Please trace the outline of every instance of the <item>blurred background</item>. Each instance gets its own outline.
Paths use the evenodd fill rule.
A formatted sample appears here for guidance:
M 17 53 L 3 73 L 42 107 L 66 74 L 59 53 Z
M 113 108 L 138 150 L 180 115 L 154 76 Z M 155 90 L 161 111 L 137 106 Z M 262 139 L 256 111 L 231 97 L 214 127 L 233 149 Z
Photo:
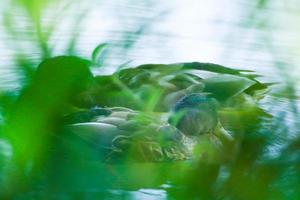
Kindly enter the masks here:
M 167 63 L 197 61 L 219 63 L 229 66 L 255 70 L 262 74 L 266 74 L 268 78 L 277 81 L 292 78 L 297 80 L 298 66 L 297 68 L 299 43 L 298 34 L 299 24 L 299 2 L 290 0 L 285 2 L 274 0 L 244 1 L 240 0 L 212 1 L 157 1 L 153 0 L 137 1 L 97 1 L 93 0 L 79 1 L 61 1 L 49 0 L 45 1 L 33 0 L 2 0 L 1 5 L 1 88 L 13 87 L 16 79 L 16 68 L 12 62 L 16 56 L 33 60 L 38 60 L 45 56 L 75 53 L 89 58 L 94 48 L 101 43 L 107 43 L 104 62 L 109 74 L 117 66 L 130 61 L 132 66 L 144 63 Z
M 131 66 L 148 63 L 210 62 L 236 68 L 253 70 L 262 75 L 261 80 L 279 83 L 272 87 L 272 91 L 261 103 L 264 109 L 275 116 L 273 122 L 274 127 L 273 131 L 277 133 L 275 142 L 268 146 L 268 155 L 273 158 L 282 156 L 281 151 L 288 144 L 299 137 L 300 120 L 299 115 L 300 103 L 299 99 L 300 91 L 300 55 L 300 1 L 294 0 L 283 1 L 279 0 L 184 0 L 161 1 L 155 0 L 116 0 L 112 1 L 92 0 L 0 0 L 0 93 L 18 92 L 30 78 L 34 71 L 35 66 L 45 58 L 57 55 L 77 55 L 90 59 L 92 53 L 97 45 L 106 45 L 101 55 L 101 67 L 93 69 L 95 74 L 108 74 L 114 72 L 120 65 L 125 64 Z M 148 190 L 128 191 L 111 191 L 117 195 L 121 193 L 130 199 L 164 199 L 168 197 L 164 189 Z M 9 146 L 2 144 L 1 148 L 2 154 L 10 154 Z M 291 182 L 286 186 L 292 190 L 296 185 Z M 292 161 L 298 163 L 299 156 Z

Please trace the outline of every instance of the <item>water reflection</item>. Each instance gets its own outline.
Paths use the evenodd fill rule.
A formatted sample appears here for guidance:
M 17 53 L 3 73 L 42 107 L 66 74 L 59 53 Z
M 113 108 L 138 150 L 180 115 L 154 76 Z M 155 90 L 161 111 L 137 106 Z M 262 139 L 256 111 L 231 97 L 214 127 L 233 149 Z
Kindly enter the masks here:
M 2 65 L 7 64 L 7 58 L 21 52 L 30 57 L 38 59 L 42 50 L 46 56 L 50 53 L 56 55 L 67 52 L 71 53 L 75 50 L 84 56 L 89 57 L 93 49 L 97 44 L 105 42 L 109 44 L 105 64 L 110 72 L 118 65 L 131 60 L 133 65 L 145 63 L 164 63 L 188 61 L 197 61 L 221 63 L 225 65 L 257 70 L 263 74 L 268 74 L 269 79 L 277 80 L 283 78 L 276 70 L 277 62 L 281 63 L 279 67 L 295 73 L 289 73 L 289 75 L 299 72 L 297 65 L 297 24 L 299 17 L 296 12 L 290 12 L 292 3 L 283 4 L 276 0 L 270 1 L 262 1 L 258 10 L 255 1 L 251 2 L 238 0 L 222 1 L 221 6 L 219 1 L 175 1 L 169 2 L 147 1 L 139 2 L 135 1 L 115 2 L 95 2 L 91 0 L 83 3 L 63 1 L 59 3 L 55 2 L 46 7 L 41 19 L 44 30 L 49 30 L 42 36 L 29 34 L 39 31 L 31 23 L 24 11 L 7 5 L 1 6 L 4 11 L 3 15 L 8 13 L 14 20 L 13 28 L 20 40 L 16 40 L 10 32 L 1 31 L 1 41 L 3 48 L 12 50 L 8 55 L 6 50 L 1 52 L 2 57 L 1 61 Z M 38 37 L 44 37 L 44 43 L 36 44 Z M 0 67 L 5 75 L 9 73 L 3 71 L 5 67 Z M 26 48 L 26 53 L 22 50 Z M 276 73 L 267 73 L 271 71 Z

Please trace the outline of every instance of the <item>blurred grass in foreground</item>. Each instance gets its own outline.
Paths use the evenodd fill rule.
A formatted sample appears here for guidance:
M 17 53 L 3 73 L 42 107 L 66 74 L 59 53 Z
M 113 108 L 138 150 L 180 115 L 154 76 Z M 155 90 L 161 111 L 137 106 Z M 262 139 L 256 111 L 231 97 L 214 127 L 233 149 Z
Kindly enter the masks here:
M 287 134 L 289 127 L 284 112 L 277 112 L 272 119 L 263 116 L 261 111 L 247 106 L 236 110 L 223 111 L 221 115 L 225 124 L 235 124 L 235 127 L 227 127 L 233 130 L 237 139 L 231 158 L 231 162 L 222 165 L 199 162 L 194 163 L 158 164 L 136 164 L 130 163 L 123 165 L 109 166 L 98 163 L 87 163 L 79 160 L 63 161 L 59 160 L 55 163 L 48 163 L 48 148 L 51 142 L 48 137 L 48 131 L 57 128 L 60 120 L 55 118 L 70 108 L 65 105 L 70 103 L 69 95 L 79 94 L 81 85 L 72 85 L 77 82 L 82 83 L 81 72 L 75 75 L 61 72 L 61 77 L 56 76 L 59 69 L 54 68 L 55 72 L 47 72 L 42 80 L 33 80 L 36 64 L 31 62 L 25 55 L 17 55 L 16 59 L 24 68 L 25 77 L 30 77 L 22 90 L 32 90 L 26 98 L 12 92 L 1 92 L 1 112 L 2 116 L 0 133 L 2 138 L 0 142 L 0 185 L 3 198 L 20 193 L 19 197 L 24 199 L 33 198 L 61 199 L 76 198 L 82 199 L 105 198 L 107 194 L 105 189 L 116 188 L 135 190 L 141 187 L 159 188 L 166 180 L 172 180 L 170 187 L 166 190 L 170 199 L 185 199 L 189 198 L 220 199 L 300 199 L 300 184 L 300 159 L 299 154 L 300 144 L 299 131 L 292 137 Z M 39 44 L 41 52 L 41 60 L 51 56 L 51 49 L 47 44 L 47 38 L 40 27 L 40 12 L 49 2 L 32 1 L 28 4 L 23 1 L 18 1 L 27 11 L 34 22 L 39 40 Z M 295 86 L 293 82 L 288 82 L 287 90 L 266 97 L 272 99 L 273 107 L 281 106 L 280 100 L 285 101 L 292 110 L 293 118 L 295 122 L 299 122 L 296 100 L 286 97 L 297 97 Z M 266 6 L 269 1 L 259 1 L 260 6 Z M 74 63 L 66 63 L 66 65 L 78 66 L 78 61 Z M 32 163 L 35 158 L 43 164 Z M 30 88 L 31 83 L 35 83 L 38 87 Z M 84 147 L 78 146 L 79 151 L 85 151 Z M 64 62 L 60 61 L 56 66 L 63 66 Z M 16 104 L 16 99 L 25 98 Z M 298 123 L 295 127 L 296 131 L 300 128 Z M 16 158 L 12 157 L 12 152 L 16 153 Z M 9 124 L 4 123 L 12 117 Z M 273 98 L 279 95 L 281 99 Z M 117 195 L 113 198 L 123 197 Z M 15 160 L 10 159 L 17 159 L 17 166 Z M 279 73 L 281 64 L 279 63 Z M 4 182 L 8 178 L 9 182 Z
M 2 197 L 10 198 L 16 195 L 21 198 L 57 198 L 64 195 L 72 197 L 88 196 L 90 190 L 101 190 L 102 192 L 92 192 L 92 196 L 102 196 L 103 191 L 110 188 L 116 188 L 134 190 L 145 187 L 156 188 L 169 181 L 170 186 L 167 190 L 170 198 L 180 199 L 191 198 L 212 199 L 216 198 L 237 199 L 274 199 L 297 198 L 298 192 L 293 179 L 299 174 L 297 158 L 293 160 L 286 159 L 286 154 L 294 153 L 298 141 L 292 141 L 293 145 L 278 151 L 276 156 L 269 154 L 268 148 L 277 143 L 278 122 L 266 114 L 259 108 L 251 104 L 242 104 L 241 100 L 237 99 L 237 106 L 227 110 L 223 110 L 220 114 L 222 122 L 226 128 L 234 133 L 235 140 L 231 150 L 223 154 L 229 157 L 227 162 L 197 160 L 190 162 L 161 163 L 153 164 L 133 163 L 129 162 L 119 165 L 85 161 L 78 155 L 91 155 L 89 148 L 79 143 L 71 144 L 71 147 L 77 149 L 71 159 L 64 159 L 64 150 L 52 157 L 53 143 L 53 135 L 60 127 L 60 116 L 72 110 L 78 96 L 86 90 L 86 84 L 93 84 L 89 70 L 90 62 L 74 57 L 59 57 L 42 63 L 38 69 L 31 83 L 23 91 L 16 102 L 11 102 L 11 108 L 5 116 L 2 130 L 5 137 L 1 146 L 4 151 L 2 161 L 7 167 L 3 169 L 2 179 L 4 184 Z M 213 156 L 216 148 L 204 143 L 203 149 L 209 148 Z M 11 144 L 13 151 L 13 156 L 9 155 L 9 148 L 7 144 Z M 109 92 L 105 94 L 109 97 Z M 287 189 L 291 193 L 286 193 Z

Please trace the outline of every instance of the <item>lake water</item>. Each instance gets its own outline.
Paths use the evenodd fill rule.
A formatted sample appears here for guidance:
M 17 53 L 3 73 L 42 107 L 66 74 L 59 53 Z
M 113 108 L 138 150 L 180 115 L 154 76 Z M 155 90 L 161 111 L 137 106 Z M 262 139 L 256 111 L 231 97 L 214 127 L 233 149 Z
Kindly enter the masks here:
M 283 2 L 279 0 L 265 1 L 264 7 L 258 7 L 256 1 L 226 0 L 221 2 L 216 0 L 158 1 L 154 0 L 140 1 L 129 0 L 108 2 L 88 0 L 84 2 L 74 2 L 67 6 L 67 0 L 50 4 L 48 9 L 43 12 L 43 26 L 44 30 L 54 23 L 53 31 L 48 43 L 53 55 L 65 54 L 68 43 L 73 36 L 77 36 L 76 45 L 76 53 L 89 58 L 93 49 L 100 43 L 108 43 L 105 62 L 106 71 L 112 72 L 117 66 L 130 61 L 131 66 L 146 63 L 167 63 L 197 61 L 217 63 L 233 67 L 256 70 L 268 79 L 277 81 L 283 77 L 287 79 L 292 77 L 298 81 L 297 75 L 300 71 L 298 66 L 300 45 L 298 36 L 300 15 L 298 13 L 299 1 Z M 8 76 L 10 72 L 14 70 L 11 64 L 14 54 L 21 53 L 33 58 L 39 58 L 40 51 L 34 30 L 23 9 L 10 6 L 9 0 L 3 0 L 1 4 L 2 13 L 1 22 L 5 21 L 8 14 L 13 20 L 13 29 L 17 32 L 15 36 L 6 30 L 2 22 L 0 36 L 0 46 L 1 86 L 10 85 L 13 78 Z
M 182 1 L 178 0 L 166 1 L 150 0 L 140 1 L 132 0 L 100 1 L 92 0 L 71 2 L 65 1 L 51 3 L 43 13 L 42 23 L 43 31 L 47 28 L 53 28 L 52 34 L 47 41 L 47 45 L 53 55 L 65 54 L 72 43 L 72 38 L 76 37 L 75 48 L 69 51 L 89 58 L 94 48 L 101 43 L 108 43 L 103 55 L 104 60 L 103 67 L 95 70 L 96 74 L 113 72 L 119 65 L 129 62 L 128 66 L 134 66 L 146 63 L 167 63 L 199 61 L 216 63 L 237 68 L 254 70 L 263 75 L 262 80 L 281 83 L 277 90 L 285 91 L 287 86 L 291 86 L 299 96 L 300 72 L 300 1 L 264 0 L 257 1 L 241 0 L 188 0 Z M 14 90 L 20 86 L 20 69 L 15 66 L 15 55 L 24 55 L 36 62 L 40 60 L 41 49 L 33 26 L 24 9 L 11 5 L 11 1 L 3 0 L 0 4 L 0 90 Z M 276 116 L 286 116 L 282 119 L 290 127 L 288 135 L 292 137 L 299 133 L 299 99 L 289 99 L 276 96 L 268 96 L 262 103 L 264 108 Z M 141 190 L 133 192 L 127 192 L 131 199 L 165 199 L 166 195 L 163 190 Z M 13 21 L 10 32 L 6 23 L 10 17 Z M 118 190 L 111 193 L 118 194 Z

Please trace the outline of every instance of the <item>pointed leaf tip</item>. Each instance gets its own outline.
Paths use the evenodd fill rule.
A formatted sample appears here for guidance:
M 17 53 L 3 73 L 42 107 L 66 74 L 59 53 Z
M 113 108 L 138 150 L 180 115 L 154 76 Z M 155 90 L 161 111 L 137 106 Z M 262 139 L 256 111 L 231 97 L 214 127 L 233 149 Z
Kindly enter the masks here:
M 107 43 L 102 43 L 100 44 L 93 50 L 92 55 L 92 61 L 95 63 L 99 63 L 100 60 L 104 49 L 107 45 Z

